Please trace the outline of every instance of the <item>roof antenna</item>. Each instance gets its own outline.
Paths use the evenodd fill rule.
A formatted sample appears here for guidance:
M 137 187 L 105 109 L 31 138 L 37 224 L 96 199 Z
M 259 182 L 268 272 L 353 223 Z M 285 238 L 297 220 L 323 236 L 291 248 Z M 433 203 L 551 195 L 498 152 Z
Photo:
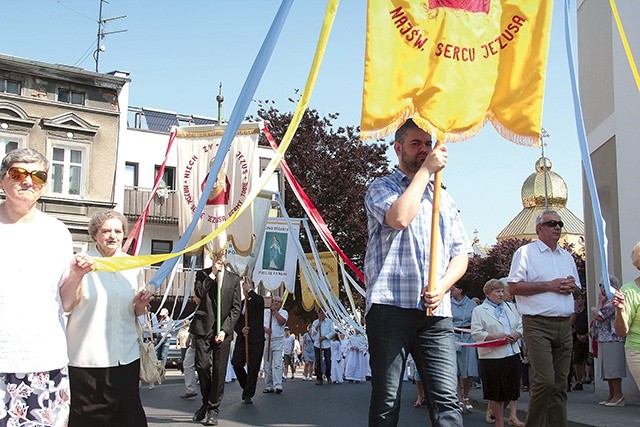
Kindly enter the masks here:
M 127 29 L 108 32 L 105 32 L 104 29 L 105 23 L 127 17 L 127 15 L 123 15 L 111 18 L 107 18 L 103 19 L 102 15 L 103 11 L 103 2 L 108 4 L 108 0 L 100 0 L 99 16 L 98 25 L 97 41 L 96 50 L 94 51 L 95 67 L 95 71 L 99 73 L 99 60 L 100 52 L 104 52 L 106 48 L 101 42 L 105 37 L 107 35 L 129 31 Z

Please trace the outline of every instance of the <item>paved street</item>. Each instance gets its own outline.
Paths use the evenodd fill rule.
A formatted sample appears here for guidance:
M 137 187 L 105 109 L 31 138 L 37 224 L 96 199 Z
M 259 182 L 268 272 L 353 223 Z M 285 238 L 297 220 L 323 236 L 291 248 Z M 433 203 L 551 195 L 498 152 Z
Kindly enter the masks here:
M 254 405 L 241 404 L 241 390 L 236 382 L 226 384 L 219 425 L 232 427 L 251 426 L 298 426 L 302 427 L 323 426 L 366 426 L 370 391 L 370 383 L 315 386 L 313 382 L 297 380 L 284 382 L 284 394 L 262 394 L 263 380 L 258 381 L 258 393 L 254 398 Z M 182 376 L 179 371 L 173 369 L 168 371 L 167 381 L 151 390 L 144 386 L 140 391 L 150 427 L 180 427 L 201 425 L 191 421 L 191 417 L 200 404 L 200 397 L 184 400 L 177 397 L 185 392 Z M 626 407 L 612 408 L 601 406 L 597 402 L 603 399 L 606 390 L 594 391 L 594 384 L 585 385 L 584 391 L 568 393 L 568 408 L 569 426 L 627 427 L 640 425 L 640 406 L 635 397 L 628 396 Z M 415 387 L 410 381 L 403 384 L 402 405 L 399 426 L 429 426 L 426 408 L 416 409 L 412 406 L 416 396 Z M 482 389 L 472 389 L 470 395 L 471 401 L 476 409 L 464 415 L 464 425 L 468 427 L 491 426 L 484 421 L 484 404 L 482 400 Z M 523 393 L 518 402 L 519 416 L 524 421 L 529 398 L 528 393 Z
M 258 380 L 258 392 L 254 399 L 254 405 L 242 404 L 240 400 L 240 388 L 236 382 L 226 384 L 220 416 L 220 425 L 233 427 L 250 426 L 366 426 L 370 391 L 370 383 L 315 386 L 314 382 L 298 380 L 284 382 L 284 393 L 280 395 L 260 393 L 264 386 L 262 380 Z M 166 427 L 192 425 L 201 425 L 191 421 L 191 417 L 200 404 L 200 398 L 193 398 L 186 401 L 177 397 L 185 391 L 180 371 L 170 370 L 167 380 L 161 385 L 149 390 L 145 387 L 140 391 L 150 427 Z M 409 382 L 404 382 L 400 426 L 419 426 L 428 425 L 428 417 L 426 409 L 414 409 L 412 405 L 415 399 L 415 386 Z M 465 415 L 465 426 L 488 426 L 484 421 L 484 413 L 479 410 Z

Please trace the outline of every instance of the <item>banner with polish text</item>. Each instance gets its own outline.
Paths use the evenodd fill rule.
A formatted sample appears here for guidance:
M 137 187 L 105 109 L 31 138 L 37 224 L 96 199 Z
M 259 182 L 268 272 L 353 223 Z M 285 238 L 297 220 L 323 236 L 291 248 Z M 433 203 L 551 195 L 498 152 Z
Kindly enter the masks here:
M 488 119 L 505 139 L 524 145 L 539 145 L 542 115 L 542 109 L 553 0 L 369 0 L 361 130 L 361 139 L 376 139 L 391 134 L 410 117 L 422 128 L 444 142 L 462 141 L 476 135 Z
M 295 290 L 297 259 L 296 242 L 292 239 L 298 239 L 300 228 L 300 220 L 292 220 L 292 225 L 294 229 L 290 231 L 289 226 L 285 220 L 277 218 L 269 218 L 264 230 L 264 235 L 253 273 L 253 280 L 256 285 L 262 285 L 267 289 L 271 291 L 283 286 L 291 293 L 293 294 Z
M 254 154 L 260 131 L 260 123 L 247 123 L 241 125 L 225 158 L 212 191 L 206 196 L 202 192 L 226 126 L 192 126 L 176 128 L 177 164 L 176 179 L 180 202 L 179 231 L 182 235 L 192 220 L 193 214 L 201 197 L 207 197 L 207 202 L 198 225 L 192 234 L 187 247 L 208 235 L 240 208 L 251 190 L 254 180 Z M 253 248 L 253 220 L 252 209 L 248 209 L 226 230 L 206 245 L 206 250 L 211 254 L 220 254 L 226 247 L 229 240 L 236 252 L 248 256 Z

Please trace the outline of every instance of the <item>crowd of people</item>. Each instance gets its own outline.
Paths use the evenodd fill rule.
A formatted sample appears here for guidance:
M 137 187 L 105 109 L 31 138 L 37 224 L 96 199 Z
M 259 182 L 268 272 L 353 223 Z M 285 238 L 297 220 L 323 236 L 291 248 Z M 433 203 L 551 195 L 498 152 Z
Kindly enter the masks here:
M 6 197 L 0 208 L 0 234 L 4 241 L 35 245 L 45 254 L 35 269 L 31 259 L 7 244 L 0 246 L 0 258 L 7 261 L 2 282 L 24 284 L 4 287 L 0 315 L 0 425 L 10 425 L 23 418 L 45 426 L 147 426 L 139 394 L 140 340 L 154 340 L 158 360 L 167 360 L 172 329 L 177 323 L 186 391 L 183 400 L 200 396 L 202 403 L 191 419 L 206 425 L 217 425 L 226 382 L 233 376 L 242 390 L 242 403 L 252 405 L 260 375 L 264 376 L 263 394 L 283 394 L 285 381 L 295 380 L 297 368 L 302 365 L 302 380 L 321 385 L 372 381 L 368 425 L 398 425 L 399 400 L 409 358 L 419 395 L 414 407 L 426 406 L 432 426 L 463 426 L 462 413 L 473 409 L 468 395 L 474 381 L 480 381 L 488 407 L 486 420 L 501 426 L 567 426 L 567 392 L 580 390 L 594 379 L 594 367 L 608 387 L 608 397 L 598 404 L 614 408 L 626 405 L 621 385 L 627 366 L 636 383 L 640 383 L 640 277 L 621 285 L 616 277 L 608 276 L 615 295 L 609 299 L 602 279 L 590 326 L 587 299 L 572 256 L 558 244 L 564 223 L 557 211 L 545 210 L 536 217 L 536 240 L 515 250 L 508 277 L 486 281 L 482 298 L 469 298 L 467 288 L 457 283 L 466 270 L 471 246 L 453 199 L 444 190 L 439 196 L 440 225 L 434 283 L 429 283 L 429 235 L 434 196 L 433 175 L 445 167 L 449 156 L 444 145 L 433 147 L 431 136 L 409 118 L 397 131 L 393 147 L 400 162 L 393 174 L 373 180 L 365 199 L 369 236 L 364 264 L 366 285 L 366 332 L 341 333 L 325 311 L 318 309 L 316 319 L 296 336 L 288 325 L 289 315 L 280 296 L 272 295 L 268 301 L 254 289 L 251 279 L 242 278 L 226 267 L 224 253 L 213 255 L 211 267 L 197 271 L 194 288 L 196 310 L 190 320 L 174 322 L 165 307 L 156 316 L 148 310 L 154 293 L 148 290 L 140 268 L 116 272 L 93 271 L 95 257 L 128 257 L 121 249 L 128 220 L 113 209 L 99 212 L 92 217 L 87 230 L 96 247 L 74 256 L 71 235 L 63 223 L 41 212 L 36 206 L 48 178 L 49 161 L 33 149 L 15 149 L 2 160 L 0 186 Z M 530 393 L 527 423 L 517 418 L 517 401 L 522 391 Z M 38 318 L 21 314 L 25 292 L 31 297 L 30 308 L 38 311 Z M 640 270 L 640 241 L 632 250 L 632 264 Z M 149 323 L 151 328 L 140 336 L 137 327 Z M 6 392 L 18 388 L 24 391 L 17 395 Z

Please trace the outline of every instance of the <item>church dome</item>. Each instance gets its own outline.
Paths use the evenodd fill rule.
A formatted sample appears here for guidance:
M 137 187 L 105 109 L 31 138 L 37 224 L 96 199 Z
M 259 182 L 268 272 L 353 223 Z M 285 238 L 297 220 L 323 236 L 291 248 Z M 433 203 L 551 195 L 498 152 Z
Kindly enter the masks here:
M 577 243 L 584 234 L 584 223 L 566 207 L 568 196 L 568 188 L 563 178 L 551 170 L 552 166 L 551 162 L 548 158 L 542 157 L 535 162 L 535 172 L 526 178 L 521 188 L 521 195 L 523 208 L 497 236 L 498 241 L 514 238 L 537 240 L 536 227 L 536 217 L 547 209 L 545 203 L 545 174 L 546 176 L 546 194 L 548 194 L 548 209 L 556 211 L 564 221 L 563 238 L 568 243 Z
M 535 168 L 536 172 L 530 175 L 524 182 L 521 189 L 521 197 L 524 208 L 537 207 L 545 207 L 545 194 L 548 194 L 548 205 L 550 209 L 556 208 L 565 207 L 567 202 L 568 192 L 567 185 L 561 176 L 551 170 L 552 166 L 551 161 L 545 157 L 541 157 L 535 164 Z

